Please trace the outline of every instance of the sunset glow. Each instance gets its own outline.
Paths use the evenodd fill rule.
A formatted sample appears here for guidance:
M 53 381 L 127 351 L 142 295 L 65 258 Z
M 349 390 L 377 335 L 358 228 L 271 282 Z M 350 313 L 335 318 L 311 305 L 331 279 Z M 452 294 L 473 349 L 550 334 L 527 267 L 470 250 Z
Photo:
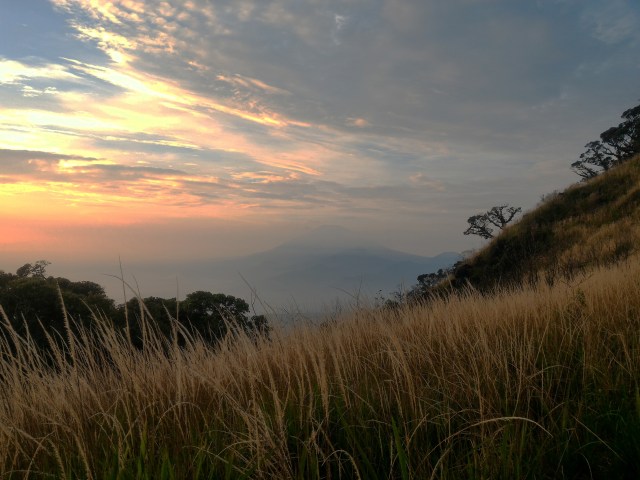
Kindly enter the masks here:
M 322 224 L 344 225 L 380 239 L 391 246 L 421 254 L 435 254 L 444 249 L 460 251 L 477 246 L 461 234 L 467 216 L 500 202 L 532 207 L 540 195 L 575 181 L 568 167 L 584 145 L 638 98 L 639 7 L 623 1 L 539 2 L 529 7 L 504 0 L 481 2 L 358 1 L 344 3 L 283 0 L 226 2 L 157 0 L 35 0 L 33 10 L 17 2 L 0 7 L 0 220 L 3 224 L 0 258 L 8 269 L 23 261 L 69 255 L 68 246 L 110 262 L 123 250 L 145 253 L 144 244 L 154 243 L 154 251 L 175 252 L 182 247 L 149 232 L 156 228 L 181 230 L 180 239 L 193 239 L 208 224 L 213 231 L 237 228 L 236 242 L 185 248 L 194 258 L 238 244 L 253 252 L 264 248 L 263 241 Z M 108 246 L 104 228 L 125 239 L 131 225 L 143 232 L 149 224 L 148 239 Z

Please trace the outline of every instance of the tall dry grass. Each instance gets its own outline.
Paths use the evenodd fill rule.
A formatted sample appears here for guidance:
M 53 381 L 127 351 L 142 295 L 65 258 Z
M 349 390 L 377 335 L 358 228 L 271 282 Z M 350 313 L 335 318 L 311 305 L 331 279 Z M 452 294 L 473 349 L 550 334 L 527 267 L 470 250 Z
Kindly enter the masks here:
M 181 349 L 175 340 L 163 340 L 154 331 L 150 319 L 145 328 L 145 349 L 139 350 L 97 314 L 93 331 L 74 335 L 70 328 L 52 341 L 50 359 L 6 325 L 0 344 L 0 477 L 5 478 L 381 478 L 600 478 L 606 473 L 616 478 L 640 477 L 640 257 L 612 267 L 601 268 L 568 283 L 544 284 L 487 295 L 470 292 L 399 311 L 359 310 L 334 323 L 320 327 L 302 326 L 255 341 L 244 336 L 229 337 L 215 349 L 193 338 Z

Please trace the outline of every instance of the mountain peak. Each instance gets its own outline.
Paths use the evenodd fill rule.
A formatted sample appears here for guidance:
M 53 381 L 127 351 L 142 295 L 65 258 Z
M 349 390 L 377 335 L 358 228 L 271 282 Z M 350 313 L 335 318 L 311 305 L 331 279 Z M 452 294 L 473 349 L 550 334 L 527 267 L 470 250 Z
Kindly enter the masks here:
M 380 248 L 380 246 L 367 237 L 339 225 L 321 225 L 285 243 L 280 247 L 291 248 L 310 248 L 327 250 L 340 249 L 367 248 Z

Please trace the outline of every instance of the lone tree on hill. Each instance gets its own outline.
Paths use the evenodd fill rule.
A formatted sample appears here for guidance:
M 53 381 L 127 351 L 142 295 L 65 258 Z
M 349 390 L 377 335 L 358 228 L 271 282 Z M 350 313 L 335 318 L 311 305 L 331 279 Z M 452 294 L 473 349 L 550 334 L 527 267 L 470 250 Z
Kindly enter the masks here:
M 493 238 L 494 227 L 503 230 L 507 224 L 511 222 L 517 214 L 521 212 L 521 207 L 511 207 L 507 205 L 495 206 L 485 213 L 472 216 L 467 221 L 470 225 L 464 233 L 466 235 L 474 234 L 486 239 Z
M 608 129 L 600 134 L 600 140 L 589 142 L 584 146 L 588 149 L 580 155 L 579 160 L 571 164 L 571 169 L 585 180 L 595 177 L 602 171 L 606 171 L 614 166 L 627 160 L 640 152 L 640 105 L 624 111 L 621 117 L 625 120 L 617 126 Z

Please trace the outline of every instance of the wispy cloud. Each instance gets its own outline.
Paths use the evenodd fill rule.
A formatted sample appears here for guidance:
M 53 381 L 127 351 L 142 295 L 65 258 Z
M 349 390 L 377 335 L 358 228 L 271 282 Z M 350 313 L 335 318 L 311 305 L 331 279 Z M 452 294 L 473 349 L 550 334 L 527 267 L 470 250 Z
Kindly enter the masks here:
M 582 15 L 581 20 L 593 37 L 609 45 L 612 45 L 627 41 L 631 41 L 636 45 L 640 44 L 640 33 L 638 26 L 640 23 L 640 12 L 629 2 L 622 0 L 611 0 L 607 2 L 599 2 L 593 3 L 586 8 Z
M 430 2 L 407 0 L 310 0 L 228 1 L 186 0 L 53 0 L 41 13 L 55 19 L 56 34 L 35 35 L 31 51 L 21 44 L 9 50 L 10 41 L 0 33 L 0 128 L 1 196 L 36 219 L 45 212 L 53 218 L 84 218 L 116 218 L 144 222 L 152 218 L 284 218 L 293 222 L 312 217 L 360 219 L 380 225 L 404 218 L 406 229 L 427 222 L 424 212 L 448 212 L 464 221 L 479 202 L 508 201 L 526 205 L 548 190 L 560 187 L 572 179 L 568 166 L 583 145 L 637 99 L 639 7 L 631 2 L 567 1 L 512 2 L 507 0 Z M 12 6 L 12 12 L 23 12 L 25 26 L 35 14 L 23 6 Z
M 22 83 L 29 80 L 36 79 L 45 79 L 53 82 L 61 80 L 67 80 L 76 81 L 80 78 L 68 70 L 65 66 L 57 64 L 31 65 L 21 62 L 0 57 L 0 84 L 11 84 Z

